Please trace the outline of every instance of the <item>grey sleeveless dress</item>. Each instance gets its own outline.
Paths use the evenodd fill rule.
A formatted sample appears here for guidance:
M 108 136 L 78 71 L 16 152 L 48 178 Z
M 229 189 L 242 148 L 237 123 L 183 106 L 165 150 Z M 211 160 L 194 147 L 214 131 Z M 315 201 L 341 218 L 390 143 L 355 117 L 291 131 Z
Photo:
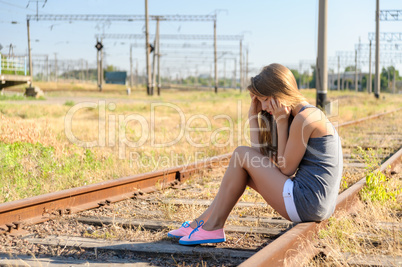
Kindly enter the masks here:
M 338 134 L 335 129 L 334 135 L 328 135 L 316 138 L 309 138 L 306 151 L 300 163 L 294 179 L 294 185 L 293 192 L 294 200 L 298 215 L 303 222 L 312 221 L 320 221 L 329 218 L 333 213 L 335 208 L 341 180 L 343 167 L 343 157 L 341 143 Z M 316 108 L 311 105 L 305 105 L 299 112 L 307 108 Z

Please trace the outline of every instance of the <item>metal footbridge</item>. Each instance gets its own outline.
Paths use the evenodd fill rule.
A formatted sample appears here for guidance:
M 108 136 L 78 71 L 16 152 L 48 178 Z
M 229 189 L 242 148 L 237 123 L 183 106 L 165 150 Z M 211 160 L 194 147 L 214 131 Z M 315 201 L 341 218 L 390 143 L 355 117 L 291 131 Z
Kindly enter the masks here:
M 4 55 L 0 53 L 0 92 L 3 88 L 21 84 L 32 84 L 32 78 L 29 73 L 28 66 L 28 59 L 26 56 Z

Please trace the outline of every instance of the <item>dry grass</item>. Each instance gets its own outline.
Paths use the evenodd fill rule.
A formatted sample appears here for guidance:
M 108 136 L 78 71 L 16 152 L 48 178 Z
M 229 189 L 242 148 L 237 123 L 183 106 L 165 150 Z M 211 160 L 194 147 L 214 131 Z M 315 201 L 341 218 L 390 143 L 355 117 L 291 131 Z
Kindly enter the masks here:
M 51 82 L 35 81 L 33 86 L 36 86 L 47 92 L 58 91 L 71 91 L 98 92 L 98 87 L 96 81 L 89 81 L 85 82 L 77 81 L 62 80 L 57 82 Z M 113 84 L 108 84 L 104 83 L 102 87 L 103 92 L 118 92 L 125 93 L 127 86 L 123 85 Z M 7 90 L 19 91 L 24 92 L 26 85 L 18 85 L 11 88 Z M 141 91 L 145 90 L 142 86 L 132 88 L 132 90 L 136 90 Z
M 72 106 L 51 104 L 51 96 L 47 96 L 46 104 L 29 103 L 17 104 L 12 101 L 0 102 L 0 144 L 7 146 L 16 143 L 26 144 L 38 142 L 41 146 L 54 150 L 51 158 L 47 159 L 50 170 L 42 171 L 43 165 L 37 163 L 43 160 L 38 148 L 33 148 L 38 157 L 31 157 L 25 152 L 13 159 L 16 166 L 23 166 L 20 177 L 31 177 L 31 182 L 44 183 L 44 177 L 50 177 L 50 184 L 44 187 L 32 186 L 38 189 L 32 192 L 25 189 L 21 192 L 23 185 L 28 186 L 28 182 L 20 180 L 21 186 L 15 187 L 14 170 L 10 169 L 10 165 L 2 165 L 3 170 L 8 170 L 9 175 L 5 179 L 3 171 L 2 179 L 4 191 L 0 195 L 0 202 L 8 201 L 82 185 L 189 163 L 209 157 L 233 151 L 238 144 L 247 145 L 248 131 L 245 125 L 249 104 L 249 97 L 247 92 L 240 93 L 236 91 L 225 90 L 216 95 L 212 92 L 184 92 L 166 89 L 160 97 L 147 97 L 144 92 L 137 92 L 130 96 L 113 93 L 105 93 L 92 99 L 94 103 L 110 97 L 118 97 L 115 102 L 115 110 L 110 110 L 106 105 L 106 139 L 105 146 L 100 146 L 89 149 L 77 146 L 68 140 L 65 133 L 65 116 Z M 143 136 L 151 136 L 151 102 L 168 103 L 183 111 L 187 125 L 186 134 L 175 145 L 160 148 L 153 146 L 149 138 L 138 147 L 127 147 L 124 152 L 119 145 L 119 131 L 123 132 L 131 142 L 141 141 Z M 402 103 L 402 97 L 385 95 L 387 100 L 380 102 L 365 94 L 329 92 L 329 99 L 339 99 L 339 116 L 333 116 L 331 120 L 340 122 L 354 118 L 367 116 L 371 113 L 394 109 Z M 155 117 L 154 141 L 158 143 L 173 141 L 180 134 L 180 114 L 170 106 L 156 108 Z M 71 130 L 78 139 L 85 141 L 97 140 L 99 133 L 99 109 L 85 108 L 75 112 Z M 142 116 L 149 127 L 143 131 L 139 121 L 132 121 L 118 127 L 119 115 L 124 119 L 133 114 L 137 116 Z M 77 161 L 70 164 L 63 174 L 57 174 L 59 168 L 74 157 Z M 93 94 L 70 92 L 64 94 L 76 97 L 75 103 L 79 103 L 79 98 Z M 314 90 L 302 90 L 307 98 L 314 104 Z M 4 158 L 9 153 L 2 149 L 0 157 Z M 196 147 L 190 143 L 206 144 L 202 147 Z M 212 188 L 211 194 L 199 197 L 208 198 L 216 188 Z M 233 136 L 226 128 L 233 128 Z M 63 92 L 57 92 L 56 95 L 63 96 Z M 248 193 L 243 197 L 248 201 Z M 226 117 L 214 117 L 222 114 Z M 115 125 L 110 118 L 115 118 Z M 79 175 L 75 175 L 79 168 Z M 133 99 L 132 103 L 126 102 Z M 115 135 L 110 129 L 114 129 Z M 359 103 L 354 102 L 359 99 Z

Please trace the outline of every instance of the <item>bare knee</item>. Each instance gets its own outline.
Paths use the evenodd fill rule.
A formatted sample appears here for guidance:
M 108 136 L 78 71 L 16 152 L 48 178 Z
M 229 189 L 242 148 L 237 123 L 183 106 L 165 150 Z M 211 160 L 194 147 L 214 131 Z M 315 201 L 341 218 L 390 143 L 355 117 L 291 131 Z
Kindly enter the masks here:
M 232 164 L 236 165 L 234 167 L 239 166 L 246 170 L 247 171 L 251 168 L 257 168 L 264 167 L 264 168 L 273 166 L 273 164 L 269 158 L 269 157 L 263 155 L 259 152 L 254 149 L 254 148 L 246 146 L 238 146 L 234 151 L 232 157 Z
M 232 155 L 232 159 L 234 164 L 243 168 L 249 164 L 250 158 L 250 153 L 253 148 L 246 146 L 238 146 L 234 151 Z
M 236 147 L 236 148 L 233 153 L 243 154 L 251 150 L 252 150 L 252 148 L 248 146 L 240 146 Z

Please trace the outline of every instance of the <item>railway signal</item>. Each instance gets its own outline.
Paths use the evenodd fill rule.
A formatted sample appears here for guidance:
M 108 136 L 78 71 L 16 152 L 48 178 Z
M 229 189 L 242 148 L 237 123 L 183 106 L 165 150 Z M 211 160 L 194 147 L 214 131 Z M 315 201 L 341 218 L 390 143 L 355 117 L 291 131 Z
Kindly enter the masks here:
M 95 44 L 95 48 L 99 51 L 101 51 L 103 47 L 102 43 L 98 41 L 96 45 Z
M 100 42 L 98 38 L 95 47 L 97 50 L 97 75 L 98 87 L 99 91 L 102 91 L 103 71 L 103 53 L 102 48 L 103 50 L 102 38 Z

